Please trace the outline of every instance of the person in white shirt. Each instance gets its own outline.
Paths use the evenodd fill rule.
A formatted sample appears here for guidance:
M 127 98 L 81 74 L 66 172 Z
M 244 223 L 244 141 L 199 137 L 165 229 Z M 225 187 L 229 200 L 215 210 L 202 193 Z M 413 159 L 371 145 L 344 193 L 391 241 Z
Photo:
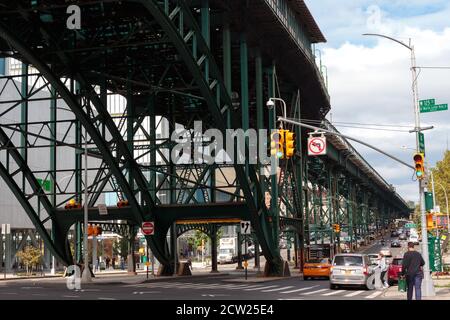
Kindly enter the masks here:
M 389 286 L 385 278 L 386 274 L 388 270 L 388 265 L 385 256 L 381 253 L 380 252 L 380 257 L 378 263 L 378 267 L 379 267 L 381 271 L 380 278 L 384 288 L 388 288 Z

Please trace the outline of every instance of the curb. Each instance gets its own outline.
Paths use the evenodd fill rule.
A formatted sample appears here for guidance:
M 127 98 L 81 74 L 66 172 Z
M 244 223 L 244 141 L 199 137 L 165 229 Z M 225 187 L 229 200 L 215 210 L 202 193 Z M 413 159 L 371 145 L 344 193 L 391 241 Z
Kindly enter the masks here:
M 0 281 L 8 281 L 25 280 L 41 279 L 58 278 L 63 278 L 63 275 L 51 275 L 47 276 L 34 276 L 22 277 L 4 278 L 0 278 Z

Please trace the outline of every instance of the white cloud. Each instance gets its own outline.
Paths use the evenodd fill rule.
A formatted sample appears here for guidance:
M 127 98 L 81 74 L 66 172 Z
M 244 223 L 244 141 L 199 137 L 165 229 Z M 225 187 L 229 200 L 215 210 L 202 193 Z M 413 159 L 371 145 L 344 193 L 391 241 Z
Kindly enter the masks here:
M 328 68 L 329 88 L 332 105 L 331 113 L 328 118 L 332 116 L 333 122 L 341 132 L 353 136 L 378 147 L 412 164 L 412 150 L 403 150 L 401 146 L 415 148 L 415 135 L 407 132 L 414 127 L 414 119 L 410 64 L 410 52 L 405 48 L 389 40 L 375 38 L 372 44 L 346 42 L 336 48 L 330 46 L 323 49 L 323 62 Z M 417 64 L 421 66 L 450 66 L 450 28 L 435 30 L 419 27 L 425 24 L 425 18 L 441 16 L 445 12 L 450 13 L 450 9 L 448 8 L 422 16 L 409 17 L 396 20 L 385 18 L 383 28 L 388 34 L 406 42 L 411 37 L 416 50 Z M 386 180 L 396 186 L 398 191 L 405 199 L 416 201 L 418 191 L 417 182 L 412 181 L 412 170 L 368 148 L 352 143 L 371 165 L 375 167 Z M 450 111 L 421 114 L 422 126 L 434 125 L 435 129 L 425 132 L 427 159 L 432 166 L 441 158 L 447 147 L 447 142 L 450 129 Z M 450 70 L 438 70 L 422 69 L 418 79 L 420 99 L 435 98 L 438 103 L 450 103 Z M 343 36 L 348 32 L 353 35 L 355 31 L 348 30 L 356 27 L 359 34 L 366 32 L 366 23 L 367 15 L 363 6 L 357 5 L 355 1 L 347 1 L 343 7 L 337 10 L 327 23 L 342 26 Z M 347 128 L 337 122 L 385 124 L 395 125 L 390 129 L 407 131 L 405 132 L 375 131 L 358 128 Z M 401 1 L 394 1 L 399 8 L 403 5 Z M 382 17 L 393 15 L 383 11 Z

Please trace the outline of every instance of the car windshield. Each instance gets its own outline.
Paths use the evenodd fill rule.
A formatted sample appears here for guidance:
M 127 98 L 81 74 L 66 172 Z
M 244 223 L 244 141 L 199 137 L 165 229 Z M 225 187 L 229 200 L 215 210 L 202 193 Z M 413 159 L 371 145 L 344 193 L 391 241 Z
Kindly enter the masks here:
M 322 259 L 312 259 L 307 262 L 308 263 L 320 263 L 324 264 L 329 263 L 328 259 L 326 258 Z
M 402 259 L 394 259 L 392 263 L 392 265 L 402 265 Z
M 334 265 L 337 266 L 362 266 L 363 264 L 363 260 L 362 256 L 336 256 L 334 260 Z

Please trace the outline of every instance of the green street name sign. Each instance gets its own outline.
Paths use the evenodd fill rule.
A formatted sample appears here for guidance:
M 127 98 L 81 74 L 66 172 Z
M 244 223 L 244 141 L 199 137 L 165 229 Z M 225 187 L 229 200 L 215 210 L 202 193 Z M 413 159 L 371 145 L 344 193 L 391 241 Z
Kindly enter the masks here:
M 429 110 L 433 107 L 435 106 L 435 99 L 429 99 L 427 100 L 420 100 L 419 102 L 420 110 L 421 114 L 423 112 L 430 112 L 424 110 Z
M 436 104 L 435 99 L 430 99 L 426 100 L 420 100 L 419 103 L 420 109 L 420 113 L 424 113 L 435 112 L 444 111 L 448 110 L 448 104 Z
M 417 225 L 415 224 L 407 223 L 405 226 L 405 228 L 411 229 L 412 228 L 417 228 Z
M 424 154 L 425 157 L 425 147 L 424 134 L 420 132 L 418 133 L 419 141 L 419 151 Z

